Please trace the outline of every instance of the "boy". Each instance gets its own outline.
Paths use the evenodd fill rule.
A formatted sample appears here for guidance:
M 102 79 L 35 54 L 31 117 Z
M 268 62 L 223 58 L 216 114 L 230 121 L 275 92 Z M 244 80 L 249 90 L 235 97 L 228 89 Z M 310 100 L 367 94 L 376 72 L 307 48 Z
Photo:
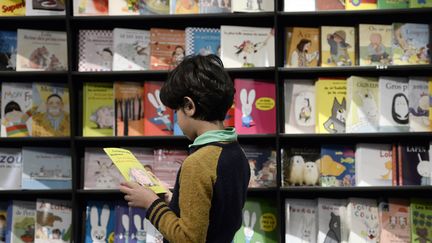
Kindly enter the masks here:
M 161 89 L 160 97 L 163 104 L 177 112 L 178 123 L 183 132 L 193 143 L 190 147 L 190 154 L 185 160 L 178 173 L 172 198 L 168 195 L 169 206 L 150 190 L 135 183 L 126 182 L 121 184 L 120 190 L 126 194 L 124 198 L 128 201 L 129 206 L 147 208 L 147 217 L 169 242 L 193 243 L 206 242 L 215 242 L 220 243 L 231 242 L 236 232 L 240 228 L 242 221 L 242 209 L 244 205 L 250 176 L 249 165 L 243 151 L 237 141 L 237 136 L 234 129 L 224 129 L 223 122 L 227 111 L 232 105 L 235 91 L 229 75 L 224 71 L 222 61 L 215 55 L 188 57 L 177 67 L 170 74 L 167 81 Z

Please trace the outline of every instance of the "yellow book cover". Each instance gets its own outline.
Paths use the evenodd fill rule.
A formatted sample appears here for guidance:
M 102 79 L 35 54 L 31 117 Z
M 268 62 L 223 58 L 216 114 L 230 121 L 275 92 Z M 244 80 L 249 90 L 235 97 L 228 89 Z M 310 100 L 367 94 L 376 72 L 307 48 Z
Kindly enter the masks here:
M 114 118 L 114 100 L 113 83 L 85 83 L 83 89 L 84 96 L 83 99 L 83 136 L 113 136 Z
M 354 66 L 356 58 L 355 53 L 356 40 L 355 39 L 355 27 L 323 26 L 321 28 L 321 51 L 322 55 L 321 62 L 321 66 L 325 67 L 346 66 Z
M 345 9 L 348 10 L 362 10 L 377 9 L 377 0 L 345 0 Z
M 307 28 L 293 27 L 290 38 L 290 42 L 288 43 L 286 48 L 288 49 L 287 58 L 286 62 L 288 67 L 314 67 L 318 66 L 319 52 L 319 28 Z
M 345 126 L 346 118 L 346 94 L 347 84 L 346 80 L 330 79 L 326 79 L 320 78 L 316 83 L 316 109 L 317 113 L 316 116 L 317 120 L 316 125 L 316 133 L 345 133 L 346 124 Z
M 156 176 L 150 172 L 146 170 L 139 160 L 134 156 L 132 152 L 126 149 L 118 148 L 104 148 L 105 153 L 108 155 L 120 172 L 126 181 L 132 181 L 136 182 L 142 186 L 146 186 L 157 194 L 166 193 L 167 189 L 161 185 L 162 184 Z
M 0 16 L 24 16 L 26 8 L 25 7 L 25 0 L 0 0 Z

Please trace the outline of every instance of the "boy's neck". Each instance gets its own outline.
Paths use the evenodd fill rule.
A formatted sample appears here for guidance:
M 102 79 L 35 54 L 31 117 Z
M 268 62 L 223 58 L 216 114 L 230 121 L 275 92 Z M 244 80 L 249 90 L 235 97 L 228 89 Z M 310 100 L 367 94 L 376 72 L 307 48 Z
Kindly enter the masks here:
M 201 135 L 206 132 L 214 130 L 224 130 L 225 128 L 222 121 L 210 122 L 204 121 L 202 121 L 198 123 L 196 127 L 197 127 L 196 132 L 196 137 L 197 137 Z

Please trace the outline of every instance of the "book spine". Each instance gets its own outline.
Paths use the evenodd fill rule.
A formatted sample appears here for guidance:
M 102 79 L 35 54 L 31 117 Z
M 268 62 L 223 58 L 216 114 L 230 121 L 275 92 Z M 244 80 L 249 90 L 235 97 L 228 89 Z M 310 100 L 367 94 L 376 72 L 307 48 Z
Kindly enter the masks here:
M 13 201 L 10 201 L 8 205 L 7 214 L 6 223 L 7 221 L 6 236 L 6 243 L 12 243 L 12 238 L 13 234 L 12 230 L 13 212 Z
M 392 184 L 393 186 L 397 186 L 398 184 L 398 179 L 397 162 L 398 153 L 397 146 L 396 144 L 392 144 Z
M 398 146 L 397 160 L 398 159 L 398 177 L 398 185 L 404 185 L 403 176 L 402 177 L 403 171 L 403 161 L 402 150 L 402 146 L 400 143 Z

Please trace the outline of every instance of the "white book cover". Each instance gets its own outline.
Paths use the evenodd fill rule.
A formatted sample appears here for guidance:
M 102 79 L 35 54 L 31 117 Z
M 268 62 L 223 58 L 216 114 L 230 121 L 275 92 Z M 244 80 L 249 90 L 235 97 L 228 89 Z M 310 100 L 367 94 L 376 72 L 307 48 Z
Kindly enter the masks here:
M 356 165 L 355 172 L 356 170 L 356 180 L 357 186 L 392 186 L 392 144 L 367 144 L 361 143 L 356 145 L 355 157 Z
M 8 221 L 7 222 L 8 227 L 6 238 L 6 242 L 11 243 L 24 243 L 33 242 L 34 236 L 34 229 L 36 218 L 36 201 L 22 201 L 14 200 L 9 204 L 8 209 L 7 217 Z
M 294 199 L 286 199 L 285 202 L 286 215 L 285 232 L 285 242 L 292 243 L 317 243 L 317 230 L 316 225 L 318 213 L 317 212 L 317 204 L 316 200 Z
M 380 77 L 379 80 L 380 111 L 379 128 L 380 132 L 408 132 L 409 128 L 409 112 L 408 89 L 408 81 L 406 78 L 396 77 Z
M 318 232 L 317 241 L 318 243 L 343 242 L 347 242 L 348 236 L 348 231 L 346 227 L 346 205 L 347 203 L 345 199 L 338 199 L 318 198 Z
M 150 32 L 145 30 L 115 28 L 113 31 L 113 48 L 114 50 L 113 63 L 112 67 L 113 71 L 124 71 L 133 70 L 140 71 L 149 69 L 150 61 Z
M 284 11 L 287 12 L 299 12 L 310 11 L 314 11 L 316 10 L 315 5 L 315 0 L 284 0 Z
M 139 1 L 135 0 L 109 0 L 108 4 L 109 8 L 109 15 L 139 15 Z
M 226 68 L 258 67 L 271 67 L 275 65 L 275 56 L 274 29 L 270 28 L 256 27 L 232 26 L 221 26 L 221 58 Z
M 285 133 L 289 134 L 298 133 L 315 133 L 315 118 L 316 114 L 315 95 L 315 80 L 285 80 L 284 92 L 285 118 Z
M 348 202 L 347 210 L 349 226 L 349 236 L 348 243 L 374 243 L 379 242 L 379 235 L 380 231 L 379 222 L 377 201 L 375 199 L 357 198 L 349 198 Z
M 72 209 L 70 201 L 63 200 L 45 199 L 38 198 L 36 202 L 36 216 L 35 239 L 34 243 L 67 243 L 71 242 L 72 230 Z
M 32 122 L 31 114 L 32 102 L 32 83 L 11 83 L 3 82 L 1 85 L 1 134 L 2 137 L 26 137 L 30 136 L 31 132 Z
M 65 71 L 68 69 L 67 48 L 67 39 L 66 32 L 41 30 L 36 30 L 18 29 L 17 34 L 17 48 L 18 52 L 17 57 L 17 71 Z
M 85 148 L 84 167 L 85 172 L 84 179 L 84 189 L 118 189 L 119 183 L 123 180 L 121 175 L 118 170 L 114 164 L 102 148 Z
M 427 132 L 431 131 L 429 116 L 430 103 L 429 102 L 430 99 L 429 94 L 429 85 L 427 77 L 410 77 L 409 80 L 408 90 L 409 110 L 409 124 L 411 132 Z
M 21 148 L 0 148 L 0 190 L 7 190 L 20 189 L 21 187 L 22 160 L 21 155 Z
M 109 14 L 109 4 L 108 0 L 73 0 L 73 12 L 74 16 L 78 16 L 107 15 Z
M 273 12 L 274 10 L 274 5 L 275 1 L 271 0 L 232 0 L 232 12 Z
M 60 15 L 65 15 L 66 4 L 66 0 L 27 0 L 25 3 L 26 7 L 26 11 L 25 15 L 28 16 L 39 16 Z
M 82 72 L 89 71 L 112 71 L 113 51 L 113 30 L 79 30 L 79 44 L 78 71 Z
M 145 223 L 144 221 L 145 226 L 144 226 L 147 231 L 146 232 L 146 238 L 145 242 L 148 243 L 159 243 L 163 242 L 163 236 L 152 224 L 149 220 L 145 219 Z

